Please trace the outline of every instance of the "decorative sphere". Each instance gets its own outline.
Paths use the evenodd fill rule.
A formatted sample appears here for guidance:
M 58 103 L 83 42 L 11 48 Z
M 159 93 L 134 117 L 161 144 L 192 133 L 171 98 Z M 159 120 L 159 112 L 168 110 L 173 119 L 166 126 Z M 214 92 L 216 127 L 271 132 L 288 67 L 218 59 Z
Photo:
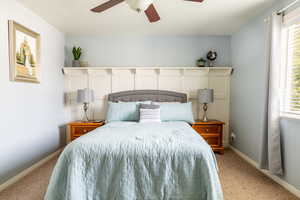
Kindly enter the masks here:
M 207 54 L 207 59 L 211 61 L 213 61 L 217 59 L 217 52 L 213 51 L 209 51 Z

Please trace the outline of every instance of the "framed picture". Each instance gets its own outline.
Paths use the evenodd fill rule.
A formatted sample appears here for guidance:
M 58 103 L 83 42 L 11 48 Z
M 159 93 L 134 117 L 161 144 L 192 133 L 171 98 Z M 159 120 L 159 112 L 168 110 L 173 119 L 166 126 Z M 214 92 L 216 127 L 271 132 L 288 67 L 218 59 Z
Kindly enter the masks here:
M 37 33 L 15 22 L 16 21 L 9 20 L 9 34 L 10 56 L 10 77 L 11 81 L 17 81 L 38 83 L 40 82 L 39 78 L 40 68 L 39 64 L 40 58 L 40 35 Z

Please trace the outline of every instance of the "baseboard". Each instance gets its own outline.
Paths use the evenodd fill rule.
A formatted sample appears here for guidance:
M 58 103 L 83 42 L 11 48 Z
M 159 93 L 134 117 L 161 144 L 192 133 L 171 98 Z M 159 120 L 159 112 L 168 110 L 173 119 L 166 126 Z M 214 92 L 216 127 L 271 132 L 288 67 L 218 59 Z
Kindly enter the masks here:
M 0 192 L 17 182 L 27 175 L 41 166 L 53 158 L 61 153 L 62 149 L 62 148 L 53 153 L 36 163 L 30 167 L 24 170 L 15 176 L 11 178 L 2 184 L 0 186 Z
M 300 190 L 299 190 L 295 187 L 277 176 L 273 175 L 269 172 L 266 170 L 264 170 L 260 169 L 258 163 L 250 158 L 246 155 L 238 150 L 232 146 L 229 146 L 230 150 L 231 149 L 238 155 L 247 162 L 253 166 L 258 170 L 260 171 L 268 177 L 270 178 L 277 183 L 293 194 L 299 198 L 300 198 Z

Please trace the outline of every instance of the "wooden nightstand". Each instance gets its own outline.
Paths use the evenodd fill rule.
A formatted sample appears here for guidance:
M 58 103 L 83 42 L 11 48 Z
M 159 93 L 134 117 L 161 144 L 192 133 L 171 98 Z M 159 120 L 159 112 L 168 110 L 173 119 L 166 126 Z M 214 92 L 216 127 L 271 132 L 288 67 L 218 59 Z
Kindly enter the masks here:
M 207 142 L 210 145 L 214 152 L 218 152 L 218 153 L 222 154 L 224 153 L 223 138 L 223 125 L 226 123 L 219 121 L 215 120 L 207 121 L 209 122 L 204 122 L 200 120 L 196 120 L 196 121 L 192 126 L 196 132 L 198 132 Z
M 77 121 L 68 124 L 67 137 L 67 143 L 68 143 L 85 134 L 95 129 L 104 125 L 105 124 L 104 121 L 96 122 L 87 122 Z

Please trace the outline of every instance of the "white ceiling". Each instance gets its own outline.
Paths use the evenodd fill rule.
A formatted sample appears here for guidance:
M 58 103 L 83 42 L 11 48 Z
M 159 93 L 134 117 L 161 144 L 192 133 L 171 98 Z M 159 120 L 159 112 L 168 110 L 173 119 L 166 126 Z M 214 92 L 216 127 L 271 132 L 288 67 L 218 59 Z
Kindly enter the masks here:
M 17 0 L 42 17 L 51 24 L 68 35 L 82 35 L 86 36 L 97 35 L 230 35 L 251 18 L 258 14 L 271 5 L 276 0 L 206 0 L 202 3 L 198 3 L 180 0 L 155 0 L 154 4 L 161 17 L 161 22 L 150 24 L 147 19 L 144 13 L 138 13 L 130 9 L 128 5 L 124 2 L 102 13 L 93 13 L 88 10 L 92 8 L 106 1 L 107 0 L 53 0 L 49 1 L 41 0 Z

